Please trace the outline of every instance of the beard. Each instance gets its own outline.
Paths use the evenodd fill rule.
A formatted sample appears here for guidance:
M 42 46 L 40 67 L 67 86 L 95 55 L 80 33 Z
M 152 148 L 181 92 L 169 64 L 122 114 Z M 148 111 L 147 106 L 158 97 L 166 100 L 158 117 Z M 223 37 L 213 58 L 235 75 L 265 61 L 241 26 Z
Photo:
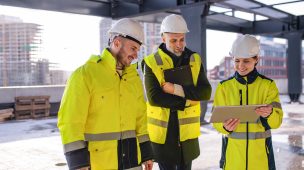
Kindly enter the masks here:
M 183 47 L 182 51 L 177 53 L 178 52 L 176 52 L 166 44 L 166 46 L 167 50 L 174 54 L 175 55 L 179 57 L 180 56 L 181 56 L 184 50 L 184 49 Z
M 115 67 L 122 69 L 123 69 L 128 66 L 130 65 L 129 59 L 128 59 L 129 57 L 124 50 L 124 46 L 122 46 L 119 51 L 118 50 L 116 61 L 117 59 L 117 66 Z
M 116 58 L 117 62 L 116 67 L 117 69 L 122 70 L 124 69 L 125 65 L 124 66 L 122 59 L 123 61 L 123 56 L 122 49 L 120 49 L 118 53 Z

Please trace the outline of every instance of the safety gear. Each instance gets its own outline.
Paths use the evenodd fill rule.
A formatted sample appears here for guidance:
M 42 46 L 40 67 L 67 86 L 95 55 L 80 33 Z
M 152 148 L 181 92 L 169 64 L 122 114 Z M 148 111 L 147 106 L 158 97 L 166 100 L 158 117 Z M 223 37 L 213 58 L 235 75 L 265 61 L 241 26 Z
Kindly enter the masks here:
M 264 118 L 260 117 L 257 122 L 251 123 L 240 123 L 232 133 L 225 130 L 222 123 L 214 123 L 213 126 L 219 132 L 223 134 L 222 155 L 220 163 L 221 168 L 226 170 L 245 169 L 251 170 L 256 169 L 262 170 L 275 169 L 274 155 L 273 154 L 270 129 L 275 129 L 281 126 L 283 115 L 283 111 L 280 102 L 278 90 L 274 81 L 265 77 L 266 76 L 261 75 L 254 69 L 247 77 L 243 77 L 236 72 L 234 76 L 218 84 L 215 94 L 214 101 L 214 106 L 244 105 L 265 104 L 270 104 L 274 109 L 268 118 Z
M 96 170 L 103 169 L 118 169 L 118 160 L 123 159 L 118 156 L 118 140 L 121 140 L 134 138 L 137 143 L 135 147 L 129 148 L 129 151 L 138 155 L 136 159 L 139 165 L 141 161 L 139 145 L 149 140 L 147 129 L 146 106 L 144 98 L 142 83 L 136 69 L 136 65 L 132 65 L 124 69 L 124 73 L 121 78 L 116 71 L 116 60 L 106 48 L 100 56 L 92 56 L 86 64 L 79 68 L 71 75 L 64 93 L 58 115 L 58 126 L 60 130 L 65 153 L 78 150 L 86 146 L 86 140 L 88 143 L 88 150 L 90 151 L 91 167 Z
M 174 14 L 172 14 L 164 18 L 161 25 L 161 29 L 160 33 L 162 34 L 163 33 L 185 33 L 189 32 L 186 22 L 182 16 Z
M 114 24 L 112 26 L 108 32 L 108 33 L 110 36 L 114 34 L 115 35 L 117 34 L 129 39 L 130 39 L 140 44 L 144 44 L 144 33 L 143 28 L 140 24 L 140 23 L 132 19 L 128 18 L 124 18 L 119 20 Z
M 164 144 L 166 137 L 168 128 L 168 124 L 170 113 L 170 108 L 165 108 L 153 106 L 148 103 L 147 102 L 148 125 L 148 129 L 150 140 L 155 143 Z M 200 134 L 200 112 L 201 114 L 200 104 L 185 108 L 184 112 L 180 110 L 177 111 L 179 124 L 180 136 L 180 140 L 181 142 L 185 141 L 189 139 L 193 139 L 197 138 Z M 174 67 L 173 62 L 170 56 L 169 56 L 159 48 L 157 54 L 152 54 L 144 58 L 145 63 L 152 69 L 160 85 L 165 82 L 163 70 L 169 69 Z M 197 85 L 198 76 L 200 71 L 201 64 L 201 60 L 200 56 L 195 52 L 190 58 L 190 63 L 193 79 L 194 86 Z
M 247 35 L 240 35 L 234 42 L 231 49 L 230 54 L 231 57 L 240 58 L 249 58 L 254 57 L 259 55 L 260 49 L 260 45 L 258 40 L 254 37 L 250 35 L 246 34 Z

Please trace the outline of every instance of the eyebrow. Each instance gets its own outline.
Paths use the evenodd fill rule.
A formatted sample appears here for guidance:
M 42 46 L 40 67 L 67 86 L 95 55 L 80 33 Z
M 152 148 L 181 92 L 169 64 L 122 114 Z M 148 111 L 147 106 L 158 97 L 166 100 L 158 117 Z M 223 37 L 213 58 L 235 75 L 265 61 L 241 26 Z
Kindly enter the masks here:
M 186 38 L 182 37 L 184 38 L 179 38 L 173 37 L 175 38 L 171 38 L 175 40 L 181 40 Z
M 138 49 L 135 45 L 131 45 L 131 48 L 135 48 L 137 50 Z

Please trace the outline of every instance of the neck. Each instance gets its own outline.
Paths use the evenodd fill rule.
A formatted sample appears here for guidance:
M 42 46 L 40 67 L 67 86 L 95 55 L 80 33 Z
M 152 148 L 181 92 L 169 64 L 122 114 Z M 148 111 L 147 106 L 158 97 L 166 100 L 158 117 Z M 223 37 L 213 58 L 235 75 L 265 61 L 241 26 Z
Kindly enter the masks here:
M 111 47 L 107 49 L 109 50 L 109 51 L 115 59 L 116 61 L 116 70 L 123 70 L 124 69 L 124 65 L 119 62 L 118 59 L 117 54 L 118 56 L 118 51 L 113 50 Z
M 121 63 L 116 60 L 116 70 L 123 70 L 124 68 L 124 67 Z
M 108 49 L 108 50 L 112 55 L 116 60 L 117 58 L 117 53 L 114 49 L 113 51 L 113 48 L 110 47 L 106 49 Z

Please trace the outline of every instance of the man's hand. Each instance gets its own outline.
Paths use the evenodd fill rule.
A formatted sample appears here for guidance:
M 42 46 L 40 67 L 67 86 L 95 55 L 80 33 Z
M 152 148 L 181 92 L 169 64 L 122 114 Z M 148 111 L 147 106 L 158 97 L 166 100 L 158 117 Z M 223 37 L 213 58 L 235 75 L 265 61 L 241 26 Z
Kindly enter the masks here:
M 90 167 L 83 167 L 81 168 L 75 170 L 89 170 Z
M 162 88 L 165 93 L 174 94 L 174 84 L 173 84 L 169 82 L 166 82 L 162 84 Z
M 265 118 L 269 116 L 272 112 L 272 106 L 270 105 L 266 105 L 268 106 L 257 107 L 259 108 L 255 109 L 256 114 L 260 115 L 260 116 Z
M 240 122 L 240 120 L 238 119 L 230 119 L 224 122 L 224 128 L 227 130 L 232 132 L 233 131 L 234 131 Z
M 153 161 L 151 160 L 149 160 L 143 163 L 145 167 L 145 170 L 152 170 L 153 166 Z

